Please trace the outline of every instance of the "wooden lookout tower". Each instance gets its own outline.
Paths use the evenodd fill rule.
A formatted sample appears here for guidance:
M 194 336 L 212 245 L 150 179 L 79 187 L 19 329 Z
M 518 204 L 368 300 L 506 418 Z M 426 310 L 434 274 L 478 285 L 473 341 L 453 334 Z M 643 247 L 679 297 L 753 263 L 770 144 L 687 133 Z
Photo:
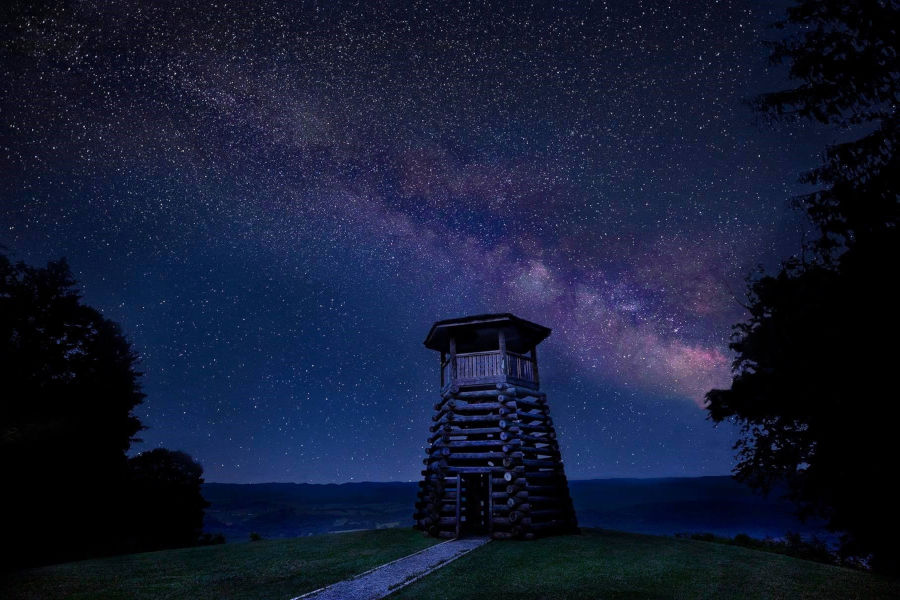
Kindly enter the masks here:
M 453 538 L 465 535 L 489 535 L 495 538 L 521 538 L 577 532 L 577 523 L 568 490 L 556 435 L 544 392 L 540 391 L 536 347 L 552 330 L 509 314 L 488 314 L 439 321 L 431 327 L 424 346 L 441 353 L 441 400 L 437 403 L 425 456 L 415 516 L 416 527 L 435 537 Z

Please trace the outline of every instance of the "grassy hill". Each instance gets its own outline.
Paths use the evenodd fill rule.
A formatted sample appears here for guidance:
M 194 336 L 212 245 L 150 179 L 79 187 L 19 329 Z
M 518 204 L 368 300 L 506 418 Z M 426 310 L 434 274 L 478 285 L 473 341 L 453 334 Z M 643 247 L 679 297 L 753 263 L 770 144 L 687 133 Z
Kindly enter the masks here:
M 861 572 L 738 547 L 704 542 L 588 529 L 583 535 L 549 538 L 532 542 L 492 542 L 399 592 L 391 598 L 484 599 L 510 598 L 575 600 L 585 598 L 900 598 L 900 582 Z M 150 553 L 58 565 L 7 575 L 0 586 L 0 597 L 10 599 L 88 598 L 93 599 L 157 598 L 180 599 L 288 599 L 422 548 L 434 542 L 409 529 L 390 529 L 292 539 L 242 543 Z
M 410 529 L 355 532 L 294 539 L 268 540 L 145 553 L 55 565 L 0 576 L 0 598 L 7 600 L 49 600 L 62 599 L 95 600 L 149 600 L 153 599 L 240 600 L 273 599 L 286 600 L 323 586 L 349 577 L 431 545 L 436 542 Z
M 495 600 L 499 598 L 543 599 L 560 598 L 564 600 L 670 598 L 702 599 L 879 599 L 900 598 L 900 582 L 863 572 L 811 562 L 771 553 L 714 543 L 599 530 L 586 530 L 582 535 L 543 539 L 532 542 L 492 543 L 398 592 L 392 599 Z

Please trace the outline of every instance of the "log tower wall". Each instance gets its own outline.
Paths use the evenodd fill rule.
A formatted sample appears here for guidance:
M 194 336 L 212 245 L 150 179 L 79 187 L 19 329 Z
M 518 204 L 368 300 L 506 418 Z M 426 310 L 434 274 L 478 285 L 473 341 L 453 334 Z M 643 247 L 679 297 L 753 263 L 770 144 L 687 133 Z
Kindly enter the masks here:
M 441 370 L 441 400 L 435 404 L 414 517 L 416 527 L 434 537 L 451 538 L 472 534 L 486 534 L 496 539 L 531 539 L 538 536 L 578 532 L 577 521 L 571 501 L 556 434 L 545 393 L 538 389 L 537 359 L 534 346 L 549 334 L 549 330 L 507 314 L 469 317 L 436 323 L 426 342 L 426 346 L 442 350 L 439 328 L 444 327 L 450 356 L 442 351 Z M 491 340 L 496 330 L 499 348 L 456 355 L 457 339 Z M 517 345 L 518 352 L 509 351 L 506 346 L 511 341 Z M 519 352 L 531 345 L 531 357 Z M 468 366 L 459 368 L 464 360 Z

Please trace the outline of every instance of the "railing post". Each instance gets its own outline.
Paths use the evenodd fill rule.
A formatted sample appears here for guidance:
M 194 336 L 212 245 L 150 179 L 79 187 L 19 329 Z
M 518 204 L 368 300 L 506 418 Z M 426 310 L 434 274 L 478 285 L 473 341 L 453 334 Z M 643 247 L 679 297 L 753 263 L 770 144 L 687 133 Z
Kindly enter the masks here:
M 500 365 L 501 369 L 501 373 L 504 377 L 508 375 L 507 368 L 507 357 L 506 344 L 505 333 L 501 328 L 498 332 L 498 338 L 500 357 L 501 363 Z
M 537 355 L 536 346 L 531 349 L 530 355 L 532 362 L 532 366 L 533 376 L 535 387 L 539 387 L 539 375 L 538 370 Z
M 446 353 L 442 351 L 440 354 L 440 389 L 443 390 L 445 382 L 445 373 L 444 373 L 446 358 Z
M 449 343 L 450 359 L 451 363 L 450 376 L 450 380 L 451 386 L 456 385 L 458 379 L 457 372 L 456 342 L 454 336 L 450 336 Z

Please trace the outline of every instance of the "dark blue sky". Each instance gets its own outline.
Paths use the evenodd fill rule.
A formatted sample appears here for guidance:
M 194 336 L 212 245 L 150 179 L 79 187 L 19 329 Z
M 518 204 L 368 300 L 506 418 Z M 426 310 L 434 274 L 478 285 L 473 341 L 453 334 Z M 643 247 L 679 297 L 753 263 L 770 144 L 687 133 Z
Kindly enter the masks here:
M 742 316 L 743 277 L 759 263 L 771 266 L 799 248 L 806 222 L 788 206 L 800 172 L 817 164 L 823 133 L 763 123 L 744 103 L 751 96 L 788 85 L 783 71 L 768 67 L 762 42 L 782 10 L 747 1 L 506 3 L 352 2 L 177 5 L 126 0 L 72 4 L 15 3 L 1 27 L 0 242 L 16 258 L 35 264 L 66 255 L 88 301 L 123 326 L 141 355 L 147 399 L 138 412 L 148 428 L 136 450 L 160 445 L 189 452 L 204 464 L 207 480 L 223 482 L 417 480 L 438 384 L 438 358 L 421 344 L 433 320 L 487 312 L 512 312 L 555 330 L 540 349 L 541 371 L 570 478 L 723 474 L 731 470 L 734 430 L 709 424 L 700 405 L 705 390 L 728 383 L 730 326 Z

